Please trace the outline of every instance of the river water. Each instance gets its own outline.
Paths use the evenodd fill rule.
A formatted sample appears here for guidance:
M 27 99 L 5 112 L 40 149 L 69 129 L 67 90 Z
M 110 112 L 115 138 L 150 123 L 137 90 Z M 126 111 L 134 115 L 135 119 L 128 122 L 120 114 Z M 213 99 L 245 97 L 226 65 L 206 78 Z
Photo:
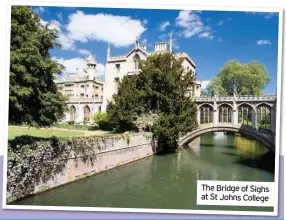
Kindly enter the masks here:
M 216 206 L 208 206 L 196 205 L 196 194 L 197 180 L 247 181 L 261 181 L 267 182 L 274 181 L 274 167 L 271 165 L 274 160 L 273 155 L 259 142 L 230 134 L 219 132 L 211 133 L 205 134 L 191 142 L 188 147 L 174 154 L 152 156 L 108 171 L 62 186 L 19 201 L 12 204 L 20 205 L 63 206 L 98 207 L 136 208 L 179 209 L 214 210 L 273 211 L 273 208 Z

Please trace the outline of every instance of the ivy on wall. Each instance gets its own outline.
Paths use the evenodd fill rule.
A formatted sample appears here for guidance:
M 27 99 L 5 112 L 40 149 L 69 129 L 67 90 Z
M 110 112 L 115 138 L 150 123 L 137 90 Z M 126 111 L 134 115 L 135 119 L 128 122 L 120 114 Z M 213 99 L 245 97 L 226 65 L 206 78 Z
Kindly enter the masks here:
M 68 159 L 74 159 L 76 167 L 78 160 L 80 160 L 85 163 L 89 163 L 93 167 L 99 152 L 104 152 L 107 147 L 107 142 L 113 146 L 115 142 L 122 139 L 126 141 L 127 145 L 131 144 L 129 138 L 137 134 L 128 133 L 126 134 L 111 134 L 100 137 L 64 138 L 59 138 L 55 137 L 49 138 L 39 138 L 28 136 L 21 136 L 9 141 L 8 145 L 7 178 L 7 191 L 12 199 L 10 200 L 17 200 L 28 195 L 34 194 L 35 188 L 38 185 L 53 179 L 57 174 L 61 174 L 65 170 Z M 147 134 L 142 134 L 146 138 L 151 138 L 151 135 Z

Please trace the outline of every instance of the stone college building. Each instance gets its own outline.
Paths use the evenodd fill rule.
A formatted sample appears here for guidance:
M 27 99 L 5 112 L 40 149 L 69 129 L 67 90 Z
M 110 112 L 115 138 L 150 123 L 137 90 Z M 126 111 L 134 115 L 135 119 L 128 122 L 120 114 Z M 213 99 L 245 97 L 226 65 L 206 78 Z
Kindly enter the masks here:
M 86 68 L 80 73 L 76 72 L 71 74 L 70 76 L 56 82 L 63 94 L 69 98 L 67 102 L 70 111 L 66 113 L 65 121 L 73 121 L 76 123 L 91 123 L 91 116 L 96 112 L 101 111 L 105 112 L 108 102 L 112 101 L 112 96 L 117 93 L 119 83 L 122 78 L 127 75 L 140 74 L 139 63 L 142 60 L 146 60 L 150 56 L 156 53 L 172 52 L 172 35 L 170 35 L 169 43 L 163 42 L 155 43 L 154 51 L 150 52 L 145 44 L 139 44 L 138 39 L 135 42 L 134 48 L 125 54 L 117 56 L 111 56 L 111 52 L 110 45 L 108 45 L 107 54 L 107 59 L 105 71 L 105 78 L 104 82 L 98 79 L 96 75 L 96 68 L 97 64 L 95 58 L 90 54 L 86 60 Z M 195 62 L 185 53 L 174 53 L 175 56 L 179 58 L 183 58 L 183 62 L 182 64 L 184 69 L 189 71 L 190 69 L 195 75 Z M 193 97 L 200 97 L 201 85 L 197 80 L 194 87 L 190 89 L 190 95 Z

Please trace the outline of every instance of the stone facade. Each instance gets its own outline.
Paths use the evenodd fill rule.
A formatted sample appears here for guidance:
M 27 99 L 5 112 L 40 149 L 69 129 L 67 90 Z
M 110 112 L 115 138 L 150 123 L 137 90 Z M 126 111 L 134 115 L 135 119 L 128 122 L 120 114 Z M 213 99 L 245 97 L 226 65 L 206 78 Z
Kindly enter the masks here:
M 58 80 L 56 82 L 60 91 L 70 99 L 67 102 L 69 110 L 66 114 L 64 121 L 73 121 L 77 123 L 86 123 L 91 122 L 91 118 L 92 114 L 99 111 L 102 103 L 103 93 L 103 81 L 97 78 L 97 72 L 96 68 L 97 64 L 95 59 L 90 52 L 90 54 L 86 59 L 86 68 L 81 72 L 76 71 L 76 72 L 71 74 L 69 77 L 65 76 L 64 79 Z
M 112 96 L 117 93 L 118 85 L 120 81 L 124 76 L 128 75 L 132 75 L 140 73 L 139 64 L 140 60 L 145 60 L 151 55 L 157 53 L 172 52 L 172 37 L 170 34 L 170 39 L 169 43 L 163 42 L 156 43 L 155 47 L 153 52 L 148 51 L 146 44 L 139 44 L 137 39 L 134 46 L 130 51 L 123 55 L 117 56 L 110 56 L 110 45 L 108 45 L 107 54 L 107 58 L 105 78 L 104 87 L 104 94 L 103 99 L 102 110 L 105 111 L 107 106 L 108 102 L 112 101 Z M 173 53 L 177 57 L 184 58 L 182 65 L 187 70 L 191 70 L 195 75 L 195 69 L 196 67 L 194 61 L 190 58 L 188 54 L 184 53 Z M 196 86 L 190 89 L 190 95 L 194 97 L 200 96 L 201 86 L 200 82 L 196 81 Z

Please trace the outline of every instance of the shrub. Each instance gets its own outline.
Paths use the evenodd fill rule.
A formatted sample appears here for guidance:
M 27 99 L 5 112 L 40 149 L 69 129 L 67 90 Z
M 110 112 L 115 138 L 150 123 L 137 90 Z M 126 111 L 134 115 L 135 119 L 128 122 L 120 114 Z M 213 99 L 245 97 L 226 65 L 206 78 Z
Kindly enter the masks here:
M 99 129 L 108 131 L 113 130 L 113 125 L 110 120 L 107 114 L 108 113 L 98 112 L 93 115 L 93 121 L 97 124 Z

